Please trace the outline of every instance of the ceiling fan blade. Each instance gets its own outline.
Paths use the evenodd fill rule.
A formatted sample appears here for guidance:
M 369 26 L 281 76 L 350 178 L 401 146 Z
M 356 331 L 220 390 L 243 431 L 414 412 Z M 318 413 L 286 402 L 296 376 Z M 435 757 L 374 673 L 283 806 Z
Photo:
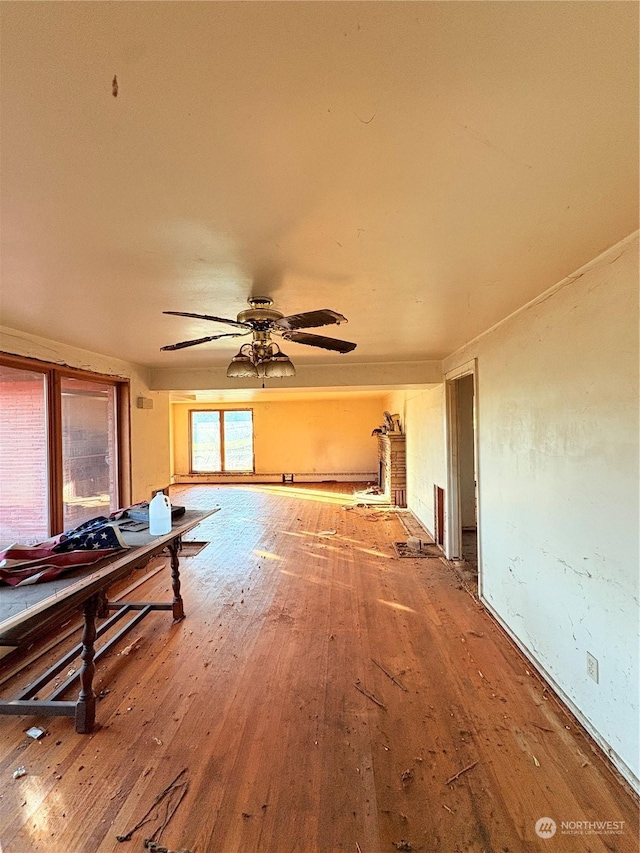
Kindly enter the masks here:
M 162 312 L 171 315 L 195 318 L 218 322 L 249 329 L 252 327 L 249 324 L 230 319 L 209 315 L 189 312 L 167 311 Z
M 218 335 L 210 336 L 197 339 L 184 341 L 171 345 L 161 347 L 161 351 L 170 351 L 193 346 L 222 338 L 231 337 L 239 337 L 247 333 L 226 333 Z
M 346 317 L 329 309 L 323 309 L 286 316 L 276 321 L 274 325 L 287 330 L 293 330 L 307 328 L 313 328 L 327 325 L 344 323 L 348 322 Z
M 344 353 L 350 352 L 356 348 L 357 344 L 355 343 L 317 335 L 301 332 L 292 331 L 283 333 L 282 337 L 287 340 L 302 344 L 308 345 Z

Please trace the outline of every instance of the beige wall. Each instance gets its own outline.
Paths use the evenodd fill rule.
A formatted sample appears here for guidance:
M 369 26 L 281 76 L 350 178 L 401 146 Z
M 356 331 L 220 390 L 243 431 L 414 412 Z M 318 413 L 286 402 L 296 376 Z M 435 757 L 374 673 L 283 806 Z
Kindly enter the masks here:
M 387 396 L 386 403 L 389 411 L 400 414 L 403 429 L 406 433 L 407 473 L 407 501 L 408 507 L 432 536 L 435 534 L 434 484 L 446 490 L 446 467 L 444 433 L 444 398 L 443 385 L 429 390 L 396 392 Z
M 172 403 L 172 421 L 174 476 L 176 482 L 191 482 L 258 479 L 280 479 L 283 473 L 293 473 L 298 480 L 325 478 L 363 480 L 377 478 L 377 442 L 370 432 L 383 421 L 383 394 L 364 397 L 343 393 L 328 399 L 319 399 L 279 400 L 232 405 Z M 254 415 L 255 478 L 232 474 L 226 477 L 202 475 L 189 476 L 189 409 L 215 409 L 252 408 Z
M 638 567 L 638 240 L 635 234 L 443 362 L 443 375 L 454 377 L 467 365 L 476 364 L 478 470 L 479 548 L 482 596 L 488 607 L 573 709 L 630 782 L 638 789 L 638 658 L 639 590 Z M 387 405 L 402 413 L 407 437 L 409 507 L 433 533 L 433 484 L 447 488 L 445 385 L 433 390 L 387 397 Z M 587 652 L 599 661 L 598 684 L 587 674 Z
M 169 393 L 149 391 L 147 369 L 117 359 L 87 351 L 4 327 L 0 327 L 0 350 L 6 353 L 34 358 L 49 362 L 87 370 L 130 380 L 131 462 L 131 485 L 133 501 L 150 499 L 152 490 L 167 486 L 170 481 L 169 410 Z M 153 399 L 153 409 L 137 409 L 136 402 L 138 395 Z

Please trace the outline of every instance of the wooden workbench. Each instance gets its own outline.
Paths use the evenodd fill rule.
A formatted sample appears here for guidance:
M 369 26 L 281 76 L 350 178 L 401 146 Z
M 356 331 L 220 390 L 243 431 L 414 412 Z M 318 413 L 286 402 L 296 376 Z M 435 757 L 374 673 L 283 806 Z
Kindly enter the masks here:
M 54 628 L 81 609 L 84 621 L 81 643 L 61 659 L 11 701 L 0 700 L 0 714 L 26 714 L 33 713 L 75 717 L 76 732 L 89 733 L 94 726 L 96 698 L 92 686 L 96 660 L 153 610 L 171 610 L 175 622 L 185 617 L 184 605 L 180 592 L 179 553 L 183 536 L 220 509 L 216 508 L 206 511 L 189 510 L 173 523 L 171 532 L 161 536 L 152 536 L 146 531 L 136 532 L 122 531 L 128 550 L 55 580 L 20 588 L 0 587 L 0 648 L 7 650 L 19 649 L 44 631 Z M 114 603 L 108 601 L 107 594 L 109 587 L 137 566 L 145 563 L 149 558 L 162 552 L 166 547 L 171 555 L 172 602 L 136 602 Z M 45 701 L 35 698 L 38 692 L 67 666 L 79 653 L 82 661 L 81 669 L 65 681 Z M 128 615 L 130 620 L 96 653 L 94 640 Z M 78 677 L 81 687 L 77 701 L 63 701 L 59 698 Z M 100 627 L 96 628 L 96 617 L 106 618 Z

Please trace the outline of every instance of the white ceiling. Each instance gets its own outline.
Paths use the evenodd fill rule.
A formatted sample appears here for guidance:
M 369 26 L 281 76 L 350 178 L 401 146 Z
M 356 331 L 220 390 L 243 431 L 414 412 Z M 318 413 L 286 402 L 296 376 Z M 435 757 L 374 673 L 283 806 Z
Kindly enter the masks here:
M 232 330 L 219 324 L 162 315 L 163 308 L 236 317 L 250 295 L 269 295 L 284 314 L 328 307 L 348 316 L 349 325 L 319 331 L 358 342 L 355 352 L 343 356 L 294 344 L 286 348 L 295 363 L 324 364 L 440 359 L 637 228 L 638 148 L 638 5 L 625 2 L 295 2 L 37 3 L 2 3 L 2 268 L 2 322 L 9 327 L 153 367 L 223 367 L 237 348 L 233 339 L 163 354 L 160 345 Z

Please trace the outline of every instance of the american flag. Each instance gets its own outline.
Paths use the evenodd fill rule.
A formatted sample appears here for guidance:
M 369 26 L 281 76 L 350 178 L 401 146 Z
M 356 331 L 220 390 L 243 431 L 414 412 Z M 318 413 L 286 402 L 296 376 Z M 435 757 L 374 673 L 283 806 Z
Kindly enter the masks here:
M 26 546 L 15 544 L 0 552 L 0 581 L 16 587 L 54 579 L 64 572 L 77 567 L 91 564 L 111 555 L 127 546 L 118 527 L 104 517 L 98 517 L 87 522 L 72 530 L 34 546 Z
M 107 518 L 101 516 L 86 522 L 66 533 L 61 534 L 57 539 L 57 543 L 53 547 L 53 551 L 57 553 L 65 553 L 78 550 L 119 549 L 127 547 L 117 526 L 113 526 Z

